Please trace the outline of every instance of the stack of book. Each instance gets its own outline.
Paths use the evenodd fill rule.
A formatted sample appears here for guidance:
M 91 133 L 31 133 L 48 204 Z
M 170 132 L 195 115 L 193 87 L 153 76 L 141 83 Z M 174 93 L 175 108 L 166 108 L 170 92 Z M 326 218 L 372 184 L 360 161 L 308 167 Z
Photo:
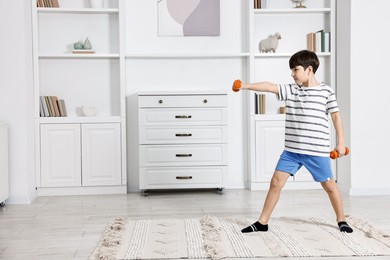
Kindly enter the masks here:
M 330 32 L 326 32 L 323 30 L 322 30 L 315 32 L 311 32 L 307 34 L 307 49 L 311 51 L 318 52 L 330 52 Z
M 56 96 L 40 96 L 40 116 L 43 117 L 66 117 L 67 115 L 65 104 L 64 100 L 56 98 L 58 97 Z
M 59 1 L 57 0 L 37 0 L 37 7 L 53 7 L 58 8 L 59 6 Z
M 261 9 L 262 8 L 261 5 L 262 0 L 253 0 L 254 2 L 254 9 Z
M 264 94 L 256 93 L 255 96 L 255 114 L 264 114 L 266 113 L 265 108 L 265 99 L 266 95 Z

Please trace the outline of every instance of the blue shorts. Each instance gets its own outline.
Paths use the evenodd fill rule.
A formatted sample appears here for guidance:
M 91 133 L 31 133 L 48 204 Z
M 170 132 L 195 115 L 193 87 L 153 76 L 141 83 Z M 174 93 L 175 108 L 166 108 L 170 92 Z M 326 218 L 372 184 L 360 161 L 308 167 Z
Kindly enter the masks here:
M 297 171 L 303 166 L 310 172 L 313 178 L 317 182 L 324 182 L 329 180 L 333 178 L 331 166 L 330 159 L 329 157 L 324 157 L 309 155 L 301 154 L 285 151 L 283 151 L 278 162 L 275 170 L 288 173 L 294 176 Z

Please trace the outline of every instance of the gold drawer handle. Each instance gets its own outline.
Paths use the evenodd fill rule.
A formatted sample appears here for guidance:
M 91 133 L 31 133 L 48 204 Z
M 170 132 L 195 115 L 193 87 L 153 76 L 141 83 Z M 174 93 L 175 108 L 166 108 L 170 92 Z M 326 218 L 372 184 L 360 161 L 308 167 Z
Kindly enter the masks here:
M 193 135 L 191 134 L 176 134 L 176 137 L 190 137 Z
M 181 119 L 185 119 L 192 118 L 192 116 L 190 115 L 176 115 L 175 118 Z
M 192 154 L 176 154 L 176 157 L 192 157 Z
M 192 176 L 176 176 L 176 179 L 183 180 L 187 180 L 192 179 Z

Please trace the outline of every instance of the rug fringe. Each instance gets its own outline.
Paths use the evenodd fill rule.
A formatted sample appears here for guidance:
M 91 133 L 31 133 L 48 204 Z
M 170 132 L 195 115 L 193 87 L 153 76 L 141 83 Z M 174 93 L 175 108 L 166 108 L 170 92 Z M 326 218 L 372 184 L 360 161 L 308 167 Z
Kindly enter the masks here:
M 102 236 L 102 238 L 99 243 L 99 249 L 97 253 L 98 256 L 100 260 L 113 260 L 116 254 L 117 250 L 117 248 L 121 245 L 122 241 L 122 236 L 125 229 L 126 220 L 124 218 L 120 217 L 119 217 L 109 224 Z
M 363 231 L 368 237 L 373 238 L 378 241 L 390 248 L 390 234 L 385 233 L 381 230 L 375 228 L 367 221 L 350 215 L 346 215 L 346 218 L 349 223 L 355 227 Z
M 224 251 L 225 251 L 223 247 L 221 234 L 222 232 L 222 227 L 219 222 L 217 217 L 207 215 L 201 218 L 200 220 L 202 231 L 203 238 L 204 242 L 204 249 L 206 253 L 210 258 L 214 260 L 228 257 Z

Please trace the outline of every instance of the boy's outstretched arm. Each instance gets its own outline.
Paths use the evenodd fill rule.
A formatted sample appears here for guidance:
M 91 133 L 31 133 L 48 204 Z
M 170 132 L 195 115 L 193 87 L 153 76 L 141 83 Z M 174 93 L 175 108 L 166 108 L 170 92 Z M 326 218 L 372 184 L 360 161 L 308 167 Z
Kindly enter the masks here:
M 262 92 L 269 92 L 273 93 L 278 94 L 278 86 L 279 85 L 268 82 L 248 83 L 241 83 L 241 81 L 237 80 L 234 82 L 233 89 L 233 90 L 237 91 L 242 90 L 250 90 Z
M 335 130 L 336 130 L 337 144 L 335 149 L 339 154 L 344 155 L 345 155 L 346 149 L 344 140 L 344 136 L 342 124 L 341 116 L 339 112 L 333 112 L 335 113 L 331 113 L 331 116 Z

